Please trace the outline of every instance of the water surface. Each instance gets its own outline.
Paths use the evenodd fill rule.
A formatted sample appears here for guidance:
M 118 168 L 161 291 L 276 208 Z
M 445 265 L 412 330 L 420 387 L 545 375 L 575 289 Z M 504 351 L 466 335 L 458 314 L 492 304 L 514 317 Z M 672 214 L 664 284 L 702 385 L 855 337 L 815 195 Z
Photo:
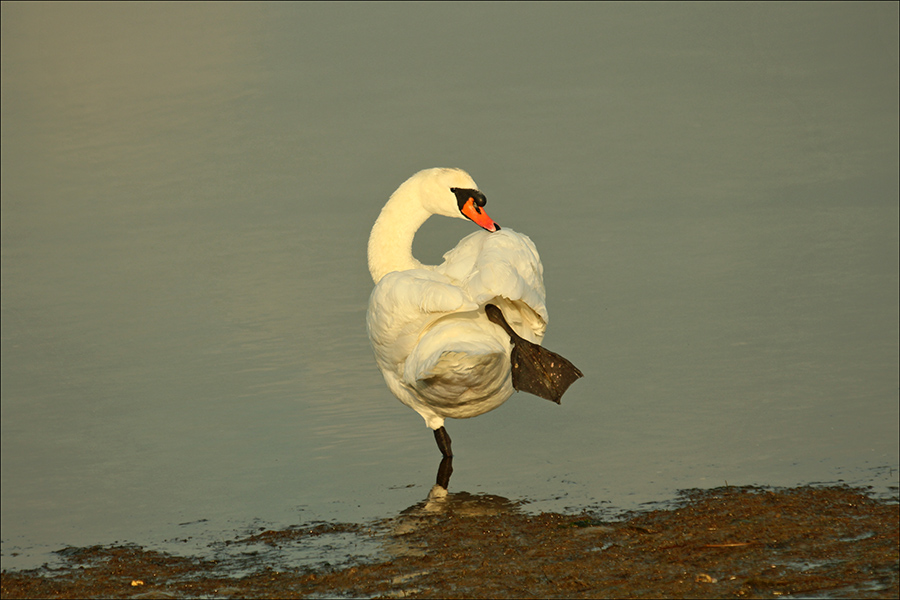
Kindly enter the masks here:
M 38 3 L 2 5 L 2 567 L 32 566 L 63 546 L 129 541 L 147 546 L 203 546 L 262 524 L 274 527 L 318 520 L 356 521 L 391 516 L 425 498 L 440 457 L 421 418 L 391 397 L 374 363 L 365 332 L 365 308 L 372 285 L 364 260 L 368 231 L 389 193 L 418 169 L 435 166 L 465 167 L 487 195 L 492 218 L 533 238 L 542 255 L 551 321 L 545 343 L 585 371 L 559 406 L 524 394 L 479 419 L 448 422 L 457 455 L 451 489 L 528 501 L 530 510 L 628 509 L 672 497 L 677 489 L 732 484 L 785 485 L 842 481 L 885 489 L 898 480 L 898 10 L 896 4 L 643 5 L 639 4 L 273 4 L 179 5 Z M 422 228 L 413 250 L 432 264 L 472 228 L 467 223 L 434 218 Z

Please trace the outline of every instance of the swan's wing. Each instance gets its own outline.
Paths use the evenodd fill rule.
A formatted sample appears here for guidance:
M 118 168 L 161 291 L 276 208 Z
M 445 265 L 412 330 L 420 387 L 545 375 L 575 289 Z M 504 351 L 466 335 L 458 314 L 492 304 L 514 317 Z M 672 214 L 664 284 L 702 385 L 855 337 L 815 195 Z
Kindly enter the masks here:
M 457 283 L 480 307 L 491 302 L 503 304 L 504 313 L 512 326 L 525 338 L 536 343 L 543 337 L 548 319 L 542 265 L 536 247 L 528 236 L 508 229 L 491 233 L 483 231 L 473 233 L 465 238 L 452 250 L 444 255 L 445 262 L 435 269 Z
M 474 310 L 478 308 L 461 288 L 456 285 L 444 275 L 428 270 L 417 269 L 399 272 L 393 272 L 383 277 L 371 294 L 367 316 L 368 333 L 380 366 L 397 372 L 415 346 L 421 334 L 430 323 L 449 313 Z

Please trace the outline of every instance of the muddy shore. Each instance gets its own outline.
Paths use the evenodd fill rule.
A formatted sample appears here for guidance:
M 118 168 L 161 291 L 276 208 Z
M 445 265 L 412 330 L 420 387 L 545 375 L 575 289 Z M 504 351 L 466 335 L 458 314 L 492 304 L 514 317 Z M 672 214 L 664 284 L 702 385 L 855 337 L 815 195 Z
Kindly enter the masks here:
M 379 557 L 340 568 L 273 569 L 261 559 L 249 573 L 229 574 L 215 561 L 168 555 L 132 546 L 103 546 L 65 549 L 62 567 L 2 572 L 2 598 L 202 598 L 217 597 L 276 598 L 304 597 L 617 598 L 677 597 L 682 598 L 768 598 L 793 595 L 828 598 L 895 598 L 900 596 L 900 510 L 896 501 L 871 498 L 862 490 L 843 487 L 807 487 L 773 490 L 751 487 L 729 487 L 687 493 L 668 509 L 627 514 L 608 522 L 591 515 L 528 514 L 506 499 L 462 493 L 433 496 L 392 519 L 370 524 L 334 524 L 263 531 L 230 544 L 281 547 L 314 543 L 323 536 L 350 534 L 378 539 L 384 548 Z

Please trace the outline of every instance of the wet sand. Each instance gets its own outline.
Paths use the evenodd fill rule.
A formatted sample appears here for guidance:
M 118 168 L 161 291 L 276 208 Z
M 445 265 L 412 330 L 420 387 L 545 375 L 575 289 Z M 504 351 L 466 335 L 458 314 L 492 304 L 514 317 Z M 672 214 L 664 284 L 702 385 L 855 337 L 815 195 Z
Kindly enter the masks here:
M 793 595 L 824 598 L 895 598 L 900 596 L 900 563 L 897 498 L 887 501 L 869 497 L 863 490 L 840 487 L 804 487 L 776 490 L 748 487 L 729 487 L 687 493 L 666 509 L 626 514 L 608 522 L 591 515 L 528 514 L 504 498 L 463 494 L 435 495 L 392 519 L 372 524 L 335 524 L 264 531 L 229 543 L 250 547 L 302 545 L 333 534 L 378 538 L 384 548 L 381 557 L 340 568 L 274 570 L 261 555 L 250 571 L 229 574 L 215 561 L 166 555 L 130 545 L 65 549 L 63 567 L 2 573 L 2 598 L 180 598 L 213 597 L 284 598 L 296 597 L 627 598 L 667 597 L 714 598 L 726 597 L 765 598 Z

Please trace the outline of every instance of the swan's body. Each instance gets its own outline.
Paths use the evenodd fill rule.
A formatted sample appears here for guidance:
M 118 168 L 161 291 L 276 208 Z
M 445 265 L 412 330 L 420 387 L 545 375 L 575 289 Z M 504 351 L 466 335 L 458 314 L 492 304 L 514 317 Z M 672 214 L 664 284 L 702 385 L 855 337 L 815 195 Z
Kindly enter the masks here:
M 469 175 L 459 169 L 427 169 L 411 177 L 391 196 L 373 227 L 368 244 L 369 269 L 376 285 L 370 297 L 367 319 L 368 331 L 378 364 L 391 391 L 405 404 L 421 415 L 429 428 L 433 428 L 444 456 L 450 456 L 449 439 L 443 427 L 445 418 L 471 418 L 499 407 L 518 387 L 514 379 L 510 357 L 514 346 L 513 336 L 486 316 L 485 306 L 495 304 L 517 335 L 536 345 L 542 341 L 548 320 L 542 267 L 536 247 L 527 236 L 499 227 L 481 209 L 486 201 Z M 471 219 L 486 229 L 465 237 L 455 248 L 445 254 L 443 265 L 424 266 L 411 255 L 413 235 L 431 214 Z

